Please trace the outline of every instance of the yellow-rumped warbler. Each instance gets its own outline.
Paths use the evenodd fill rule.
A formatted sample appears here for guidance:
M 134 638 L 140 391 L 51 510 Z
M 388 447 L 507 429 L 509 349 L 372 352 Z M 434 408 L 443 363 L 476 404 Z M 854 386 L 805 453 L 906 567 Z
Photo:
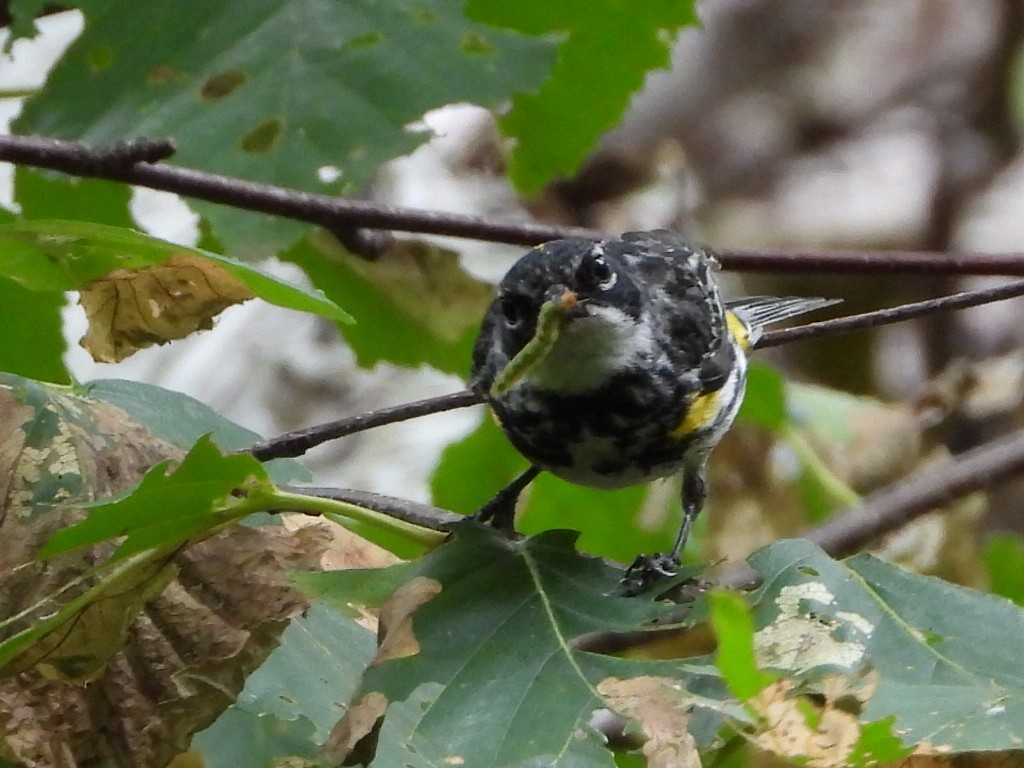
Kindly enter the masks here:
M 533 466 L 478 512 L 477 517 L 511 531 L 516 497 L 541 469 L 573 483 L 602 488 L 619 488 L 681 472 L 683 519 L 671 553 L 639 557 L 632 569 L 632 592 L 643 588 L 651 577 L 675 572 L 692 524 L 706 500 L 705 461 L 732 423 L 744 396 L 748 350 L 768 324 L 836 303 L 829 299 L 753 297 L 722 301 L 713 273 L 718 264 L 710 251 L 688 245 L 668 230 L 625 233 L 622 238 L 596 242 L 579 239 L 552 240 L 524 254 L 506 274 L 485 317 L 473 354 L 471 386 L 487 400 L 507 437 Z

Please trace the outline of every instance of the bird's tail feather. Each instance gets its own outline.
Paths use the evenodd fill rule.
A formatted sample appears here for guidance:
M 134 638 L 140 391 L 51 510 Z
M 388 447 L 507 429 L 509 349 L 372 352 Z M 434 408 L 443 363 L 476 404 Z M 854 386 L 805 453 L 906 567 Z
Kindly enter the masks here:
M 839 303 L 842 299 L 834 299 L 815 297 L 786 297 L 754 296 L 725 301 L 726 310 L 731 312 L 745 324 L 749 330 L 751 343 L 755 342 L 760 336 L 763 329 L 768 325 Z

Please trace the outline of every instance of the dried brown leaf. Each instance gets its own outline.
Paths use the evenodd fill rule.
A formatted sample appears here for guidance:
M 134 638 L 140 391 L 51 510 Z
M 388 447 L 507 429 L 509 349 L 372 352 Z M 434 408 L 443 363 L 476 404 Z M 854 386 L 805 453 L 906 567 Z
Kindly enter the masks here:
M 856 715 L 835 706 L 833 700 L 826 699 L 824 706 L 815 707 L 806 697 L 791 695 L 794 683 L 789 680 L 780 680 L 770 685 L 748 702 L 761 718 L 763 723 L 762 731 L 749 737 L 758 747 L 777 756 L 800 759 L 802 763 L 817 768 L 845 768 L 848 757 L 860 737 L 860 724 Z
M 0 627 L 0 640 L 32 626 L 35 621 L 86 591 L 90 585 L 82 576 L 110 553 L 111 545 L 56 556 L 43 563 L 33 557 L 54 532 L 83 518 L 84 513 L 70 502 L 88 501 L 130 488 L 157 461 L 181 456 L 179 449 L 156 439 L 117 408 L 54 389 L 49 398 L 30 397 L 9 387 L 0 387 L 0 467 L 6 471 L 0 480 L 4 493 L 0 515 L 0 617 L 20 617 Z M 51 675 L 85 678 L 95 675 L 123 640 L 126 628 L 147 597 L 167 583 L 173 572 L 159 562 L 145 572 L 129 574 L 119 583 L 111 583 L 104 600 L 92 604 L 68 625 L 44 639 L 17 667 L 4 670 L 9 673 L 23 670 L 44 659 Z M 56 601 L 43 600 L 63 587 L 64 591 Z
M 382 693 L 374 691 L 368 693 L 347 710 L 345 715 L 335 726 L 328 738 L 323 749 L 324 757 L 333 764 L 339 764 L 360 748 L 360 744 L 374 733 L 388 706 L 388 701 Z
M 642 751 L 647 760 L 648 768 L 698 768 L 702 765 L 695 741 L 688 729 L 691 706 L 688 695 L 676 681 L 650 676 L 642 676 L 623 680 L 612 677 L 602 681 L 597 688 L 610 709 L 639 723 L 646 738 Z
M 0 677 L 0 758 L 35 768 L 107 764 L 159 768 L 188 748 L 193 733 L 206 727 L 233 701 L 247 677 L 273 649 L 288 621 L 304 609 L 307 601 L 287 583 L 287 571 L 316 567 L 329 540 L 323 527 L 308 527 L 292 532 L 277 526 L 237 527 L 178 552 L 170 566 L 178 576 L 164 586 L 164 569 L 111 593 L 64 632 L 64 642 L 46 647 L 48 657 L 30 669 Z M 109 495 L 132 486 L 157 460 L 181 458 L 181 450 L 156 439 L 119 409 L 56 389 L 19 391 L 0 386 L 0 490 L 0 617 L 26 612 L 22 622 L 3 627 L 1 638 L 29 625 L 33 618 L 90 587 L 82 575 L 109 553 L 112 544 L 63 554 L 40 564 L 32 556 L 54 531 L 82 517 L 72 503 Z M 94 677 L 89 686 L 52 678 L 70 670 Z M 77 578 L 81 583 L 33 611 L 31 607 Z
M 318 518 L 297 514 L 282 515 L 282 524 L 291 531 L 306 526 L 323 526 L 330 538 L 330 543 L 324 553 L 320 566 L 325 570 L 385 568 L 400 562 L 400 558 L 389 551 L 365 539 L 341 525 L 325 518 Z
M 212 327 L 212 319 L 227 307 L 252 298 L 253 294 L 248 286 L 215 262 L 183 252 L 172 256 L 162 264 L 138 270 L 116 269 L 80 290 L 80 300 L 90 323 L 81 344 L 98 362 L 115 362 L 125 359 L 140 349 L 174 340 Z
M 897 763 L 890 764 L 885 768 L 1024 768 L 1024 753 L 962 753 L 960 754 L 943 756 L 939 755 L 915 754 Z
M 411 656 L 419 653 L 420 647 L 413 626 L 413 615 L 421 607 L 441 593 L 442 585 L 435 580 L 424 577 L 416 577 L 398 588 L 390 598 L 381 607 L 379 617 L 378 651 L 371 664 L 376 665 L 389 660 Z
M 418 654 L 421 646 L 415 636 L 413 617 L 417 610 L 441 593 L 442 585 L 434 579 L 418 576 L 400 586 L 379 609 L 378 650 L 370 665 Z M 387 699 L 381 692 L 371 691 L 363 696 L 355 706 L 351 707 L 334 727 L 324 747 L 324 755 L 333 763 L 359 761 L 371 758 L 375 749 L 376 731 L 388 705 Z

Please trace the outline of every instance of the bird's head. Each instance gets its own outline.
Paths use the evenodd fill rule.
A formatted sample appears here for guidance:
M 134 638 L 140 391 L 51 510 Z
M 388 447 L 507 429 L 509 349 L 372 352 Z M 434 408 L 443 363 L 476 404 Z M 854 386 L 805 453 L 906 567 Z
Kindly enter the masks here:
M 629 365 L 651 345 L 650 328 L 642 321 L 645 302 L 644 288 L 634 280 L 624 255 L 606 247 L 606 243 L 577 239 L 551 241 L 524 254 L 506 274 L 486 315 L 474 353 L 473 382 L 488 387 L 493 380 L 537 335 L 540 315 L 544 304 L 558 307 L 557 336 L 529 376 L 541 388 L 567 393 L 588 391 L 600 386 L 611 374 Z

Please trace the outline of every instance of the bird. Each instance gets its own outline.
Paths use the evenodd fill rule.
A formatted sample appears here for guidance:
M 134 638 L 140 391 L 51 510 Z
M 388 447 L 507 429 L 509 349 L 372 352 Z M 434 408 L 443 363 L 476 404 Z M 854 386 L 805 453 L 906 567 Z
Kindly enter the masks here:
M 627 232 L 620 237 L 597 241 L 578 238 L 557 239 L 539 245 L 522 255 L 503 277 L 484 316 L 473 351 L 469 385 L 488 405 L 505 435 L 531 466 L 478 510 L 474 517 L 512 534 L 516 502 L 522 491 L 542 470 L 581 486 L 614 489 L 680 474 L 682 519 L 671 551 L 638 556 L 623 578 L 623 592 L 637 594 L 662 578 L 677 574 L 691 527 L 707 500 L 707 457 L 733 423 L 744 397 L 748 355 L 767 325 L 835 304 L 836 299 L 756 296 L 722 300 L 715 275 L 719 264 L 711 248 L 690 244 L 670 230 Z

